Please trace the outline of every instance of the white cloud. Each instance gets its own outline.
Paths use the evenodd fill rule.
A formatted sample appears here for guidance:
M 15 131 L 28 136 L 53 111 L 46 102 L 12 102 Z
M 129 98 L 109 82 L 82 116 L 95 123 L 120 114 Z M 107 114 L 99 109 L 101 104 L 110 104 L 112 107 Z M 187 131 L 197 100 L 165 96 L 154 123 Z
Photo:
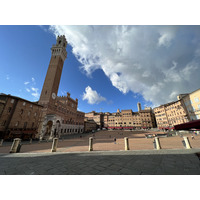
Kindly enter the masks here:
M 103 97 L 94 90 L 91 90 L 93 89 L 89 86 L 88 85 L 85 89 L 85 93 L 83 93 L 83 97 L 82 98 L 83 100 L 87 100 L 89 104 L 97 104 L 103 101 L 106 101 L 106 98 Z
M 31 87 L 33 88 L 30 89 L 34 92 L 30 94 L 32 94 L 32 96 L 34 96 L 37 100 L 39 98 L 40 94 L 39 92 L 38 94 L 38 88 Z
M 39 99 L 40 95 L 40 93 L 38 91 L 39 89 L 35 87 L 36 83 L 35 78 L 33 78 L 32 76 L 31 81 L 26 81 L 24 82 L 25 88 L 25 90 L 29 93 L 34 97 L 33 100 L 37 101 Z
M 67 91 L 61 91 L 61 93 L 64 97 L 65 96 L 67 95 Z
M 59 26 L 50 26 L 55 35 L 61 34 L 65 34 L 68 42 L 73 47 L 72 51 L 75 56 L 82 65 L 81 68 L 87 75 L 91 75 L 96 69 L 102 69 L 111 82 L 113 86 L 120 90 L 124 94 L 130 91 L 140 94 L 147 102 L 151 101 L 153 105 L 157 105 L 166 103 L 172 100 L 176 100 L 176 94 L 190 92 L 198 88 L 200 84 L 200 62 L 199 57 L 200 53 L 200 26 Z
M 24 82 L 25 85 L 27 85 L 31 82 L 26 81 L 28 82 Z
M 170 28 L 167 27 L 169 26 L 161 26 L 163 27 L 159 30 L 158 30 L 160 34 L 160 37 L 158 39 L 158 46 L 160 46 L 169 47 L 172 43 L 173 39 L 174 39 L 177 28 L 177 26 L 170 26 Z
M 164 45 L 163 46 L 169 47 L 171 43 L 171 39 L 172 39 L 170 35 L 166 34 L 163 34 L 163 36 L 162 34 L 158 40 L 158 45 L 160 46 Z

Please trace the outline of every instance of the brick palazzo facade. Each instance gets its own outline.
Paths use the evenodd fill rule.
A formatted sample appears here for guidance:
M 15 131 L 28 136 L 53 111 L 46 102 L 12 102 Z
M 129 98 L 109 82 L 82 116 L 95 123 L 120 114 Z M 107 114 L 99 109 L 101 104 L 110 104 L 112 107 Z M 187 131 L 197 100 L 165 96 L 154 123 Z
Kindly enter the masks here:
M 97 123 L 97 128 L 101 128 L 118 129 L 132 129 L 151 128 L 155 128 L 156 126 L 155 117 L 153 112 L 151 108 L 146 108 L 143 110 L 141 109 L 141 105 L 142 104 L 138 103 L 138 112 L 133 112 L 131 109 L 127 110 L 121 110 L 121 113 L 119 109 L 118 109 L 116 113 L 108 113 L 110 112 L 102 113 L 98 113 L 94 111 L 85 114 L 85 118 L 91 120 L 92 120 Z
M 9 139 L 16 138 L 16 137 L 24 139 L 35 138 L 38 136 L 38 129 L 39 123 L 41 119 L 41 114 L 42 106 L 39 105 L 35 102 L 31 102 L 21 98 L 9 95 L 4 94 L 0 94 L 0 139 Z
M 119 109 L 118 109 L 116 113 L 111 113 L 113 114 L 108 115 L 108 128 L 117 129 L 132 129 L 151 128 L 155 128 L 156 126 L 154 113 L 153 113 L 151 108 L 146 108 L 143 110 L 141 110 L 141 105 L 139 104 L 140 105 L 138 108 L 138 112 L 134 112 L 130 109 L 126 110 L 121 110 L 121 113 Z

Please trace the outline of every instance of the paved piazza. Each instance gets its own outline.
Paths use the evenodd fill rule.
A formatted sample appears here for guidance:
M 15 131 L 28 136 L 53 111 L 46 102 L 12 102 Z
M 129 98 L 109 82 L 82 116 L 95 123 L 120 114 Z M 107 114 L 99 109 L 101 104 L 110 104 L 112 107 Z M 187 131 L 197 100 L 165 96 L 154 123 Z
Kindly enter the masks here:
M 193 141 L 189 135 L 188 137 L 191 143 L 192 149 L 184 149 L 181 141 L 183 140 L 180 136 L 161 138 L 160 139 L 162 150 L 153 150 L 153 139 L 144 138 L 144 135 L 148 132 L 140 131 L 102 131 L 94 133 L 94 151 L 88 153 L 88 140 L 93 134 L 86 134 L 81 138 L 78 136 L 70 136 L 63 140 L 59 140 L 57 152 L 50 153 L 52 143 L 48 142 L 28 144 L 23 144 L 20 153 L 9 154 L 10 144 L 8 143 L 4 143 L 3 147 L 0 147 L 0 175 L 12 174 L 41 175 L 50 175 L 54 174 L 71 175 L 104 175 L 149 175 L 159 174 L 163 175 L 167 174 L 171 175 L 178 174 L 183 174 L 200 175 L 200 161 L 196 154 L 196 153 L 200 152 L 200 135 L 196 136 Z M 129 137 L 130 151 L 124 151 L 124 137 Z M 118 138 L 116 144 L 114 144 L 114 137 Z M 151 130 L 149 133 L 153 133 Z

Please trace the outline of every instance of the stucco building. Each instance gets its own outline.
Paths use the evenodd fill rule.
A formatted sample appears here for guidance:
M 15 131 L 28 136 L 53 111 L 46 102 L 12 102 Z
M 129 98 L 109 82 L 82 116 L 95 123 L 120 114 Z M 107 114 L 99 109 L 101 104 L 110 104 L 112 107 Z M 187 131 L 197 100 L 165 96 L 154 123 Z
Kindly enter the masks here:
M 24 139 L 37 138 L 38 136 L 38 131 L 39 123 L 41 119 L 41 114 L 42 106 L 37 104 L 37 102 L 31 102 L 27 100 L 14 96 L 4 94 L 0 94 L 0 138 L 3 139 L 21 138 Z
M 200 119 L 200 89 L 199 89 L 189 93 L 185 94 L 181 94 L 177 96 L 177 101 L 167 103 L 155 108 L 154 107 L 154 111 L 157 123 L 158 128 L 168 129 L 180 124 L 186 123 L 190 121 Z
M 188 122 L 189 120 L 186 109 L 182 101 L 180 100 L 178 100 L 176 101 L 161 105 L 161 106 L 154 108 L 155 118 L 156 116 L 157 127 L 161 129 L 169 129 L 174 127 L 175 125 Z
M 181 99 L 184 105 L 185 105 L 186 111 L 188 115 L 190 121 L 200 119 L 200 89 L 198 89 L 190 93 L 186 94 L 181 94 L 178 96 L 177 97 L 180 101 Z

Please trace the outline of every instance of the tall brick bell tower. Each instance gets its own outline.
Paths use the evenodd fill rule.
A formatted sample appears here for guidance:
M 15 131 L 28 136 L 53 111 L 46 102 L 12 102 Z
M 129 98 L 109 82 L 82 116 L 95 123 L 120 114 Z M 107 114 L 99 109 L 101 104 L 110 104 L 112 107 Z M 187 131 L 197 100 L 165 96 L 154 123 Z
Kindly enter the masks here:
M 39 104 L 44 106 L 45 107 L 51 104 L 54 104 L 56 99 L 60 81 L 61 76 L 64 62 L 67 56 L 66 48 L 67 44 L 67 43 L 66 39 L 64 35 L 60 36 L 58 36 L 57 39 L 56 45 L 53 45 L 51 49 L 51 54 L 52 54 L 49 65 L 45 80 L 43 86 L 39 101 Z

